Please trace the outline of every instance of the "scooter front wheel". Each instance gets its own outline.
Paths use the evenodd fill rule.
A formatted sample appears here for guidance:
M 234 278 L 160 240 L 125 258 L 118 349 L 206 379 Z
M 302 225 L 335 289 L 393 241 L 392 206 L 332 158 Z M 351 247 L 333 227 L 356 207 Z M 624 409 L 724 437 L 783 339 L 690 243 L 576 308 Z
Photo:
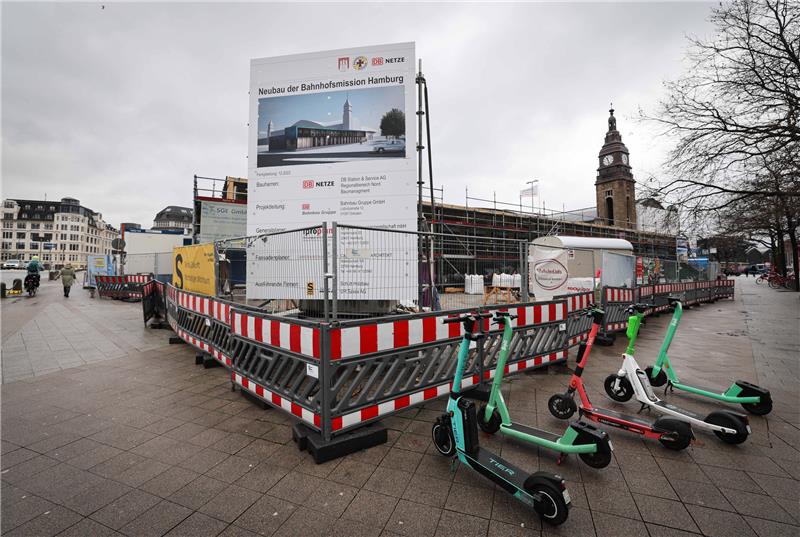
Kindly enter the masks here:
M 432 438 L 437 451 L 444 456 L 453 456 L 455 453 L 455 444 L 450 427 L 438 421 L 432 426 Z
M 761 416 L 766 415 L 770 413 L 773 407 L 773 405 L 771 397 L 765 397 L 763 395 L 758 403 L 742 403 L 741 406 L 747 411 L 755 415 Z
M 533 485 L 525 490 L 534 497 L 534 509 L 544 522 L 550 525 L 555 526 L 562 524 L 567 520 L 569 511 L 568 506 L 561 492 L 554 486 L 541 482 Z
M 489 420 L 485 420 L 487 405 L 483 404 L 480 408 L 478 416 L 478 425 L 481 430 L 489 434 L 494 434 L 499 430 L 501 423 L 501 417 L 496 409 L 493 411 Z
M 714 434 L 724 442 L 730 444 L 741 444 L 748 438 L 749 434 L 747 427 L 741 419 L 734 415 L 726 412 L 716 411 L 708 415 L 704 421 L 710 424 L 736 430 L 736 433 L 730 433 L 714 430 Z
M 609 397 L 618 402 L 626 402 L 630 400 L 633 395 L 633 389 L 627 378 L 615 374 L 611 374 L 604 380 L 604 388 Z
M 599 469 L 604 468 L 610 464 L 612 457 L 612 455 L 610 451 L 603 452 L 599 450 L 593 453 L 580 453 L 579 456 L 584 463 L 593 468 Z
M 659 387 L 664 385 L 667 381 L 667 377 L 662 368 L 659 372 L 654 378 L 652 373 L 653 369 L 652 365 L 645 368 L 645 372 L 650 383 L 654 387 Z
M 576 412 L 577 406 L 574 399 L 564 394 L 554 394 L 548 401 L 548 408 L 553 416 L 559 419 L 568 419 Z

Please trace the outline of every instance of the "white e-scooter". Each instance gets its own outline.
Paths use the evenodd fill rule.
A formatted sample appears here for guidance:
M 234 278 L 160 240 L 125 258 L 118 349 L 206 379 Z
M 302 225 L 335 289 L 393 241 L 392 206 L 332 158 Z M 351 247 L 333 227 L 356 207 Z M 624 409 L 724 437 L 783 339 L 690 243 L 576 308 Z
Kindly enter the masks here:
M 640 412 L 646 408 L 655 410 L 663 414 L 677 418 L 690 424 L 694 427 L 713 431 L 715 435 L 723 441 L 730 444 L 742 444 L 751 432 L 747 416 L 727 410 L 718 410 L 710 413 L 705 418 L 695 413 L 659 399 L 653 391 L 646 372 L 640 368 L 634 357 L 634 348 L 639 328 L 645 312 L 654 306 L 646 304 L 632 304 L 627 311 L 630 315 L 626 334 L 629 341 L 628 346 L 623 356 L 623 364 L 618 373 L 610 375 L 605 379 L 604 387 L 609 397 L 618 402 L 626 402 L 634 395 L 641 404 Z

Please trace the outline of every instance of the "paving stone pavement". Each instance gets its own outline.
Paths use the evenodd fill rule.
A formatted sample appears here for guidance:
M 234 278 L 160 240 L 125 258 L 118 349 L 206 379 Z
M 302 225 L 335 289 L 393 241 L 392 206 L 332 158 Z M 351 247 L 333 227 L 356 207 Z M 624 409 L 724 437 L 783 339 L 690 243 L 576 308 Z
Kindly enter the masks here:
M 752 280 L 738 279 L 736 301 L 724 301 L 687 310 L 671 350 L 679 375 L 719 387 L 740 376 L 771 388 L 776 406 L 769 418 L 750 417 L 753 433 L 747 443 L 732 447 L 699 430 L 697 443 L 679 454 L 613 429 L 614 461 L 607 469 L 593 470 L 572 457 L 557 467 L 554 454 L 482 434 L 481 442 L 525 468 L 558 471 L 566 477 L 573 504 L 568 522 L 557 528 L 542 526 L 537 516 L 484 479 L 438 455 L 429 440 L 430 423 L 445 405 L 442 399 L 384 420 L 390 430 L 389 443 L 317 466 L 291 442 L 290 418 L 278 410 L 267 410 L 232 391 L 226 371 L 195 366 L 190 347 L 166 345 L 169 332 L 142 329 L 139 305 L 81 297 L 66 304 L 57 293 L 43 292 L 33 313 L 22 302 L 3 304 L 2 467 L 2 534 L 12 536 L 109 536 L 113 535 L 226 536 L 558 536 L 795 536 L 800 534 L 800 407 L 798 403 L 800 302 L 796 294 L 757 287 Z M 566 425 L 552 418 L 545 407 L 548 397 L 566 386 L 569 370 L 564 366 L 511 377 L 504 389 L 514 418 L 557 432 Z M 619 368 L 623 337 L 612 347 L 596 347 L 584 377 L 594 401 L 615 407 L 602 392 L 603 377 Z M 656 353 L 669 317 L 648 319 L 637 348 L 641 364 Z M 713 403 L 675 393 L 668 400 L 702 413 L 717 407 Z M 60 347 L 73 349 L 76 364 L 57 359 Z M 49 372 L 36 366 L 36 356 L 59 365 Z M 31 361 L 31 371 L 22 374 L 24 359 Z

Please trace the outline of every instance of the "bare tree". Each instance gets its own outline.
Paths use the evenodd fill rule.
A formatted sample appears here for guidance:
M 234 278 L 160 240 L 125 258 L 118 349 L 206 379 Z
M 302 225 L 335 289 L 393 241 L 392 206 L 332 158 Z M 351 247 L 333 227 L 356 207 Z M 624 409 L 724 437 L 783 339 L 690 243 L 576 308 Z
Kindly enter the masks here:
M 779 235 L 776 242 L 782 245 L 784 232 L 794 246 L 794 267 L 798 267 L 797 250 L 798 206 L 800 202 L 800 4 L 792 0 L 731 0 L 712 10 L 710 20 L 715 26 L 715 34 L 709 39 L 691 38 L 687 56 L 689 67 L 685 75 L 676 80 L 665 83 L 666 95 L 653 116 L 642 112 L 642 117 L 663 127 L 663 133 L 676 141 L 666 166 L 670 179 L 661 184 L 657 191 L 669 202 L 679 205 L 696 225 L 716 225 L 729 207 L 753 207 L 747 201 L 753 198 L 768 200 L 779 212 L 775 225 L 763 229 L 776 229 Z

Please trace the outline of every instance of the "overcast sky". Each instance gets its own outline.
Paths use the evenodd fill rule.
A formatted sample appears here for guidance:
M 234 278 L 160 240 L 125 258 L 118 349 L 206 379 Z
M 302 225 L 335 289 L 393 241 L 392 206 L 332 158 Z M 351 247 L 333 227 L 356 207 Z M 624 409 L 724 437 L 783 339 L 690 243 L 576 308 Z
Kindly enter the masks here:
M 466 185 L 471 195 L 515 201 L 526 180 L 539 179 L 542 197 L 548 208 L 593 206 L 597 157 L 606 129 L 609 104 L 612 99 L 636 179 L 659 175 L 667 145 L 647 126 L 634 122 L 639 106 L 650 111 L 662 92 L 662 81 L 681 73 L 687 34 L 707 35 L 710 3 L 498 4 L 128 4 L 51 4 L 2 2 L 2 196 L 50 199 L 75 196 L 86 206 L 103 213 L 108 222 L 135 221 L 149 227 L 156 212 L 168 204 L 190 206 L 193 174 L 246 176 L 249 59 L 253 58 L 414 40 L 429 84 L 435 183 L 444 187 L 445 201 L 463 204 Z

